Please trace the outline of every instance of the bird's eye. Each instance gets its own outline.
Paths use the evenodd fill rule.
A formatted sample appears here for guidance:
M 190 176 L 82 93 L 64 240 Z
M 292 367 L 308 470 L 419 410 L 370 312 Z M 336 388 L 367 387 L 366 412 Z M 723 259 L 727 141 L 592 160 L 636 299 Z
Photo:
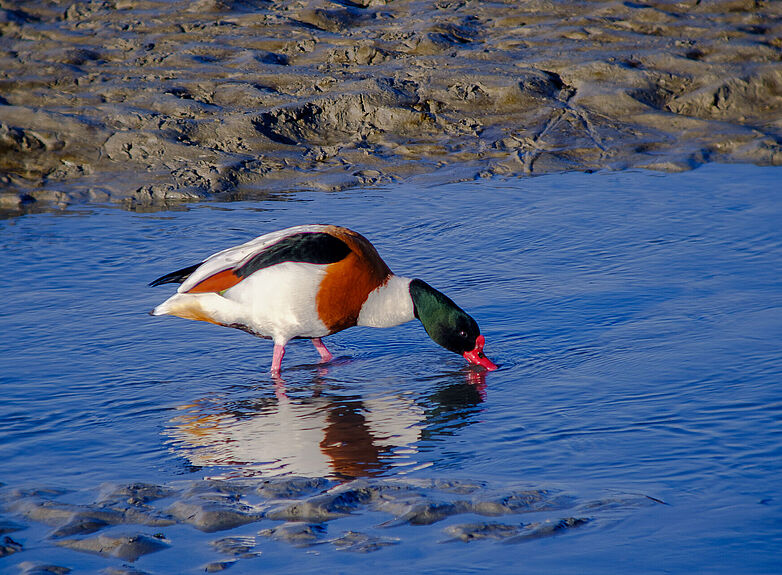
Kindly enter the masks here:
M 458 335 L 461 337 L 467 337 L 467 335 L 466 331 L 462 330 L 460 330 Z

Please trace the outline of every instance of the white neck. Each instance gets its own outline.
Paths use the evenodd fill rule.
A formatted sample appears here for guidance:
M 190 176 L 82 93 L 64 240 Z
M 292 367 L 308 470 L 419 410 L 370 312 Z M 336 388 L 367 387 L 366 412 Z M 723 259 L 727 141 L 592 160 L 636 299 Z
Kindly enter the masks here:
M 407 278 L 391 275 L 386 283 L 377 288 L 369 294 L 363 305 L 357 321 L 357 325 L 375 327 L 391 327 L 414 319 L 413 303 L 409 290 L 411 278 Z

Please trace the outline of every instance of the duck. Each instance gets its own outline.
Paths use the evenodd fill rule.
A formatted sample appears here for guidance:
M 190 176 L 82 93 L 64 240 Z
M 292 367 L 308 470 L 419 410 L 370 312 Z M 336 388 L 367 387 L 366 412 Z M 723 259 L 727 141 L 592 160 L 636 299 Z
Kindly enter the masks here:
M 173 283 L 180 284 L 175 294 L 149 312 L 154 316 L 174 316 L 239 329 L 259 337 L 273 340 L 274 346 L 270 371 L 274 375 L 280 375 L 286 345 L 293 339 L 310 339 L 319 354 L 321 363 L 327 363 L 334 357 L 321 339 L 354 326 L 391 327 L 416 319 L 420 321 L 430 338 L 445 349 L 463 356 L 469 363 L 492 371 L 498 368 L 484 353 L 485 340 L 475 320 L 447 296 L 420 279 L 399 276 L 393 273 L 369 240 L 357 232 L 337 225 L 312 224 L 296 226 L 264 234 L 243 244 L 220 251 L 195 264 L 164 275 L 149 283 L 150 287 Z

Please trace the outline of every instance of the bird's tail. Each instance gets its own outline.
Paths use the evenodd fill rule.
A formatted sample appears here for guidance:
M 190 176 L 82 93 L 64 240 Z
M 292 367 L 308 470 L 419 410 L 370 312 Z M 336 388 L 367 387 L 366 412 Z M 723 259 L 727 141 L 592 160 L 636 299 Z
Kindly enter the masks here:
M 233 323 L 233 317 L 236 311 L 232 302 L 214 293 L 202 294 L 183 294 L 177 293 L 172 296 L 149 312 L 152 316 L 169 315 L 221 325 Z

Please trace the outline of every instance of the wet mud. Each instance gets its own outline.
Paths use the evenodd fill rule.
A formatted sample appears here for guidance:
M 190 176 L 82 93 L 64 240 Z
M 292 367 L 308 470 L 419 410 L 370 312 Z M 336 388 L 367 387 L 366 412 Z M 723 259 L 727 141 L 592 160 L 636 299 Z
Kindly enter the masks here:
M 6 532 L 14 531 L 0 547 L 4 555 L 18 555 L 17 567 L 23 572 L 68 572 L 73 565 L 42 565 L 26 558 L 26 547 L 39 551 L 54 546 L 132 563 L 145 555 L 170 549 L 181 558 L 181 568 L 219 572 L 240 561 L 246 562 L 261 556 L 265 541 L 307 549 L 322 545 L 341 552 L 368 553 L 415 542 L 416 534 L 405 527 L 438 529 L 440 544 L 495 542 L 513 544 L 566 533 L 573 529 L 615 522 L 634 510 L 663 503 L 639 494 L 613 494 L 598 500 L 583 499 L 556 489 L 491 485 L 483 482 L 422 479 L 359 479 L 346 482 L 298 477 L 264 479 L 186 481 L 166 486 L 139 483 L 105 487 L 96 493 L 80 493 L 78 499 L 93 499 L 91 503 L 67 503 L 75 494 L 61 491 L 7 489 L 0 491 L 0 508 L 7 518 L 0 522 Z M 214 535 L 209 544 L 215 560 L 203 565 L 187 565 L 187 547 L 192 544 L 192 532 L 179 526 Z M 48 525 L 49 531 L 31 530 L 35 535 L 24 535 L 34 524 Z M 356 530 L 356 517 L 364 517 L 360 531 Z M 349 528 L 341 526 L 343 518 L 349 520 Z
M 421 0 L 366 0 L 271 2 L 257 0 L 30 2 L 7 0 L 0 6 L 0 209 L 21 210 L 79 202 L 123 202 L 135 208 L 203 198 L 240 199 L 299 189 L 340 189 L 415 177 L 432 184 L 488 176 L 639 167 L 679 172 L 710 161 L 782 165 L 782 3 L 759 0 L 612 2 Z

